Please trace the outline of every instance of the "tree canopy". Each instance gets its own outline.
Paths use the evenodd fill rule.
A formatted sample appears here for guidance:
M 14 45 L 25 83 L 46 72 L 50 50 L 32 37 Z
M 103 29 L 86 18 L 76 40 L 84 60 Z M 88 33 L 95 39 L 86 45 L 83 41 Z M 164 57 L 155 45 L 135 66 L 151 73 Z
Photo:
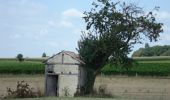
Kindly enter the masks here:
M 102 68 L 106 63 L 110 62 L 114 64 L 123 64 L 127 65 L 129 61 L 128 57 L 127 56 L 132 50 L 133 45 L 137 43 L 141 43 L 141 39 L 145 36 L 146 37 L 151 41 L 157 41 L 158 36 L 159 38 L 159 33 L 163 32 L 162 26 L 163 24 L 157 22 L 153 13 L 151 12 L 146 13 L 142 8 L 137 6 L 133 4 L 127 4 L 124 2 L 115 2 L 115 3 L 110 0 L 98 0 L 98 2 L 94 2 L 93 5 L 92 3 L 93 7 L 89 12 L 84 12 L 85 16 L 84 19 L 86 23 L 86 30 L 88 30 L 88 32 L 83 32 L 81 38 L 78 42 L 78 49 L 77 49 L 80 55 L 82 60 L 85 62 L 87 67 L 90 67 L 94 69 L 94 70 L 98 70 Z

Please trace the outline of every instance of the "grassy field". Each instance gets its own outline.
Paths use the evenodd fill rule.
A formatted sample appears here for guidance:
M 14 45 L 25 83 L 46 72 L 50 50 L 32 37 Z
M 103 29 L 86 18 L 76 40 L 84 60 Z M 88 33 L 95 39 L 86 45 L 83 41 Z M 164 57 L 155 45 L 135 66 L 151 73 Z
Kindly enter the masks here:
M 150 77 L 130 77 L 124 76 L 126 77 L 114 76 L 98 76 L 96 79 L 95 83 L 94 88 L 96 91 L 99 91 L 99 88 L 103 88 L 105 91 L 105 92 L 110 94 L 113 95 L 114 99 L 112 100 L 128 100 L 126 99 L 133 100 L 170 100 L 167 98 L 170 98 L 170 87 L 169 82 L 170 84 L 170 79 L 168 78 L 160 78 L 154 77 L 156 78 Z M 36 89 L 40 89 L 43 93 L 44 89 L 44 76 L 42 75 L 0 75 L 0 97 L 6 94 L 6 88 L 9 87 L 14 89 L 16 86 L 17 81 L 21 81 L 23 80 L 29 83 L 31 87 L 35 88 Z M 33 98 L 25 100 L 66 100 L 70 99 L 79 100 L 84 100 L 88 99 L 89 100 L 93 99 L 96 100 L 104 100 L 100 98 L 39 98 L 31 99 Z M 111 100 L 109 99 L 104 99 L 105 100 Z

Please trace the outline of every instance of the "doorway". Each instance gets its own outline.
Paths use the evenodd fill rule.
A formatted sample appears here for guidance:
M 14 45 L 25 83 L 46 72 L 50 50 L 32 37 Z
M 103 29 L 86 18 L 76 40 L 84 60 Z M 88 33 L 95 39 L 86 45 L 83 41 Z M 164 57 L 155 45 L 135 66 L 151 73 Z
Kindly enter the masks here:
M 58 96 L 58 75 L 47 75 L 46 82 L 46 95 L 49 96 Z

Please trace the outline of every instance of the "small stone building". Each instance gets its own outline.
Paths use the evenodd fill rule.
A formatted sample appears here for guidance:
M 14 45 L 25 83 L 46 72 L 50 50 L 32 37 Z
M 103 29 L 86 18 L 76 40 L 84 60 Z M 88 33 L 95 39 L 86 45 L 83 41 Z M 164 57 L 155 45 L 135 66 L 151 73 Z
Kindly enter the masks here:
M 44 62 L 45 64 L 45 95 L 48 96 L 60 96 L 58 97 L 64 96 L 68 96 L 73 97 L 76 92 L 80 92 L 80 88 L 84 86 L 85 84 L 86 72 L 85 68 L 80 65 L 84 64 L 83 61 L 80 60 L 78 55 L 73 52 L 67 51 L 62 51 L 57 54 L 51 57 Z

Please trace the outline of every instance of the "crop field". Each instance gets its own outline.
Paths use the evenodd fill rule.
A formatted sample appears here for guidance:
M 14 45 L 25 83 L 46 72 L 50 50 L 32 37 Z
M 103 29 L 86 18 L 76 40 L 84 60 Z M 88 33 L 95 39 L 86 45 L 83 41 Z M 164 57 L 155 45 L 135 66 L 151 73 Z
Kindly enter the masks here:
M 124 68 L 112 66 L 107 65 L 101 70 L 101 74 L 102 73 L 106 75 L 128 75 L 132 76 L 136 75 L 149 76 L 169 76 L 170 74 L 170 62 L 165 62 L 167 63 L 163 62 L 140 62 L 135 66 L 133 67 L 128 70 L 127 70 Z
M 127 69 L 119 67 L 106 65 L 101 71 L 102 74 L 109 75 L 126 75 L 133 76 L 137 75 L 146 76 L 169 76 L 170 74 L 170 57 L 139 57 L 137 58 L 137 57 L 133 59 L 137 62 L 134 65 L 134 66 L 127 70 Z
M 138 75 L 145 76 L 169 76 L 170 74 L 170 57 L 141 57 L 139 58 L 134 58 L 137 63 L 132 67 L 128 70 L 124 69 L 124 68 L 112 66 L 106 65 L 101 71 L 102 74 L 109 75 L 125 75 L 134 76 Z M 12 58 L 0 58 L 0 74 L 43 74 L 44 72 L 44 64 L 41 62 L 48 58 L 28 58 L 24 60 L 26 61 L 20 62 L 16 60 L 18 59 Z
M 156 56 L 152 57 L 133 57 L 134 60 L 139 61 L 170 61 L 170 56 Z
M 42 62 L 36 61 L 25 61 L 21 62 L 14 60 L 0 60 L 0 73 L 3 74 L 43 74 L 44 72 L 44 64 Z

